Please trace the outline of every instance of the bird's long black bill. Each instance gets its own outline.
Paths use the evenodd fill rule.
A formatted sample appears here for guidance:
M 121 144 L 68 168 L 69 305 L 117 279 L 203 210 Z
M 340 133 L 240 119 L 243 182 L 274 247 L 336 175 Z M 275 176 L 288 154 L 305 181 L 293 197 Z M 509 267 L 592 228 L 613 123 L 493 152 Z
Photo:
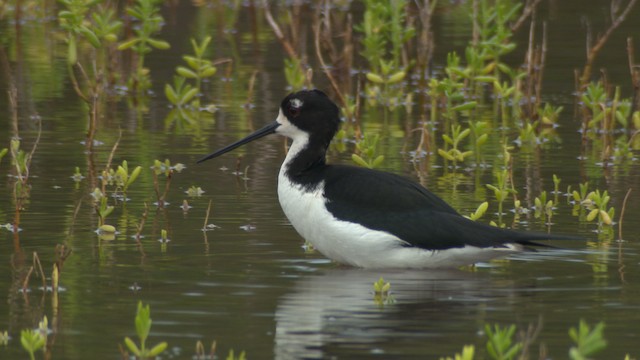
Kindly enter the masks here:
M 242 139 L 212 153 L 198 160 L 197 159 L 197 164 L 205 161 L 219 156 L 235 149 L 245 144 L 263 137 L 267 135 L 275 133 L 276 128 L 281 125 L 275 121 L 256 131 L 250 135 Z

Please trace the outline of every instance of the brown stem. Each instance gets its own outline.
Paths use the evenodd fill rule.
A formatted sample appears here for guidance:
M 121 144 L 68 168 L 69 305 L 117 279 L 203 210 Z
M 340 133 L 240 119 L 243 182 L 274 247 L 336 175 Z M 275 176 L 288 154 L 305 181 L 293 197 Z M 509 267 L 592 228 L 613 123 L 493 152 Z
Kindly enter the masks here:
M 286 38 L 282 32 L 282 31 L 274 19 L 270 11 L 268 1 L 264 1 L 265 16 L 267 21 L 271 27 L 276 37 L 279 41 L 287 53 L 290 58 L 297 61 L 300 59 L 298 55 L 295 50 L 291 44 Z
M 343 93 L 339 87 L 335 79 L 329 70 L 324 60 L 320 46 L 320 33 L 322 24 L 319 20 L 314 30 L 315 45 L 316 55 L 325 74 L 329 80 L 332 87 L 337 96 L 339 101 L 344 109 L 348 118 L 353 117 L 348 108 L 346 99 Z M 326 16 L 330 16 L 328 12 Z
M 632 193 L 632 188 L 629 188 L 627 192 L 623 201 L 622 207 L 618 223 L 618 240 L 623 240 L 622 235 L 622 230 L 624 215 L 628 198 L 629 198 L 631 191 Z
M 527 4 L 520 17 L 510 28 L 512 32 L 515 32 L 523 25 L 526 20 L 533 12 L 537 6 L 541 1 L 542 0 L 534 0 L 532 1 L 534 2 Z
M 614 31 L 622 24 L 633 7 L 634 7 L 638 0 L 630 0 L 626 7 L 619 16 L 614 19 L 609 27 L 603 35 L 599 36 L 596 42 L 593 46 L 590 46 L 590 40 L 587 45 L 588 51 L 587 60 L 580 79 L 580 85 L 583 89 L 589 81 L 591 76 L 593 64 L 598 54 L 602 49 Z
M 627 37 L 627 48 L 629 68 L 633 90 L 633 94 L 631 106 L 631 109 L 629 113 L 628 124 L 630 124 L 634 113 L 640 106 L 640 65 L 636 65 L 634 57 L 634 46 L 632 37 Z

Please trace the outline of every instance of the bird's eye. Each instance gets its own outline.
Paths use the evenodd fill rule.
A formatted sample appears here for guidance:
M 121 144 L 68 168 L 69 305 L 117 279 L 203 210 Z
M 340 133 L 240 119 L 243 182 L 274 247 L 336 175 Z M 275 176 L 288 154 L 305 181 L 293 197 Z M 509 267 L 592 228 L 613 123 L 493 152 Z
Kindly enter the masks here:
M 288 112 L 291 117 L 296 117 L 300 114 L 303 103 L 298 99 L 293 99 L 289 104 L 288 108 Z
M 289 107 L 289 115 L 292 117 L 296 117 L 300 114 L 300 110 L 299 108 Z

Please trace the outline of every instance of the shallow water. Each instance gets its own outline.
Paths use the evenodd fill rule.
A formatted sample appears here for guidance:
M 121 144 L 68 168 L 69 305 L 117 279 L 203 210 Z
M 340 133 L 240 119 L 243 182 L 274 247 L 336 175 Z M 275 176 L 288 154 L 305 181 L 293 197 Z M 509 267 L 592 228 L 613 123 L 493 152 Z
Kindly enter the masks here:
M 591 324 L 606 321 L 605 335 L 609 343 L 601 358 L 622 358 L 626 352 L 638 357 L 640 310 L 639 256 L 640 170 L 637 157 L 627 164 L 602 167 L 595 159 L 580 160 L 579 120 L 573 119 L 573 69 L 584 63 L 584 33 L 579 20 L 586 17 L 599 27 L 607 2 L 586 8 L 581 1 L 551 1 L 543 5 L 540 15 L 548 19 L 549 47 L 543 95 L 546 100 L 565 107 L 557 132 L 559 141 L 534 150 L 514 149 L 514 177 L 520 198 L 530 206 L 541 190 L 553 191 L 553 173 L 562 179 L 561 191 L 588 180 L 593 189 L 608 190 L 618 215 L 628 188 L 633 189 L 624 214 L 624 243 L 597 236 L 595 224 L 577 219 L 562 195 L 552 220 L 552 233 L 577 234 L 587 241 L 552 242 L 558 248 L 525 253 L 464 270 L 438 271 L 366 270 L 338 266 L 317 253 L 309 252 L 280 210 L 276 196 L 276 175 L 284 154 L 284 140 L 273 137 L 260 140 L 217 159 L 195 166 L 195 160 L 274 119 L 280 100 L 287 92 L 282 69 L 282 49 L 263 20 L 263 10 L 215 2 L 201 8 L 185 3 L 163 12 L 167 22 L 160 36 L 172 44 L 171 51 L 153 51 L 148 59 L 154 86 L 146 111 L 138 111 L 118 96 L 106 107 L 95 138 L 101 142 L 92 154 L 85 153 L 86 109 L 69 83 L 65 65 L 65 45 L 47 32 L 55 23 L 30 19 L 21 26 L 21 46 L 3 45 L 19 93 L 17 126 L 24 148 L 30 149 L 37 136 L 38 118 L 42 119 L 42 133 L 30 170 L 31 193 L 22 215 L 19 234 L 0 229 L 0 292 L 7 300 L 0 302 L 0 331 L 7 330 L 12 338 L 6 346 L 0 345 L 0 358 L 25 358 L 19 339 L 20 329 L 33 328 L 45 314 L 53 331 L 49 337 L 52 359 L 117 358 L 124 336 L 135 337 L 133 319 L 138 301 L 150 304 L 153 323 L 149 344 L 167 340 L 170 349 L 161 358 L 192 358 L 196 341 L 218 341 L 218 357 L 225 357 L 230 349 L 245 350 L 249 358 L 436 358 L 460 352 L 464 344 L 474 344 L 484 354 L 484 324 L 516 324 L 521 331 L 540 322 L 542 329 L 530 352 L 535 359 L 543 342 L 550 358 L 565 358 L 572 343 L 566 332 L 583 318 Z M 398 110 L 385 114 L 375 107 L 363 107 L 363 130 L 381 134 L 382 170 L 402 174 L 430 188 L 464 214 L 472 212 L 481 202 L 494 197 L 483 184 L 495 182 L 490 169 L 465 168 L 453 177 L 436 154 L 414 167 L 409 151 L 417 147 L 416 114 Z M 213 58 L 233 58 L 231 72 L 221 65 L 215 79 L 206 85 L 206 101 L 219 107 L 211 117 L 195 124 L 170 122 L 163 87 L 189 48 L 189 36 L 213 35 Z M 90 195 L 94 179 L 86 178 L 77 184 L 70 178 L 78 166 L 85 177 L 89 168 L 102 169 L 121 130 L 122 134 L 113 163 L 144 167 L 141 175 L 128 192 L 129 202 L 117 205 L 108 222 L 121 232 L 112 240 L 100 239 L 95 233 L 98 223 Z M 435 68 L 442 68 L 448 50 L 462 50 L 469 40 L 468 6 L 445 6 L 434 16 Z M 596 67 L 606 66 L 610 81 L 623 87 L 623 97 L 630 95 L 624 39 L 637 33 L 637 8 L 604 49 Z M 54 245 L 63 243 L 74 251 L 64 263 L 59 296 L 43 292 L 40 279 L 33 275 L 24 294 L 21 280 L 32 264 L 32 252 L 37 252 L 48 278 L 55 260 Z M 187 168 L 173 176 L 166 209 L 156 210 L 150 165 L 166 158 Z M 1 161 L 0 225 L 14 222 L 13 187 L 9 156 Z M 0 148 L 8 147 L 15 132 L 7 96 L 0 97 Z M 510 211 L 504 221 L 522 228 L 545 232 L 545 222 L 528 214 L 515 221 Z M 376 301 L 372 284 L 381 277 L 390 282 L 392 300 Z M 254 70 L 258 70 L 253 106 L 246 107 L 247 85 Z M 149 210 L 139 247 L 132 237 L 148 203 Z M 349 164 L 353 145 L 346 152 L 330 151 L 329 161 Z M 497 167 L 499 143 L 487 145 L 486 163 Z M 508 60 L 520 64 L 527 33 L 518 34 L 518 50 Z M 15 41 L 11 21 L 5 18 L 0 36 Z M 202 232 L 209 200 L 212 204 L 209 222 L 217 226 L 214 230 Z M 191 186 L 201 186 L 205 195 L 193 199 L 184 192 Z M 0 90 L 5 94 L 10 80 L 3 70 Z M 497 220 L 494 200 L 485 220 Z M 166 229 L 170 240 L 164 247 L 158 240 Z M 193 208 L 185 212 L 179 207 L 185 198 Z M 362 6 L 352 4 L 357 20 Z M 329 88 L 318 72 L 319 86 Z

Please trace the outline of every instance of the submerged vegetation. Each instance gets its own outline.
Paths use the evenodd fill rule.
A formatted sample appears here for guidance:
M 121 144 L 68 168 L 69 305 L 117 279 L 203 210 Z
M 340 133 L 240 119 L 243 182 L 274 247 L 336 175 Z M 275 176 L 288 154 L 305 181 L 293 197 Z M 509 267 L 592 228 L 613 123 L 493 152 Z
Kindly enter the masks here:
M 549 11 L 539 0 L 468 0 L 456 5 L 434 0 L 410 2 L 376 0 L 275 3 L 197 0 L 188 5 L 158 0 L 137 0 L 121 4 L 108 0 L 10 1 L 0 1 L 0 62 L 4 137 L 0 146 L 0 173 L 5 182 L 0 194 L 0 232 L 10 239 L 2 248 L 11 270 L 8 302 L 12 319 L 8 332 L 0 332 L 0 345 L 25 349 L 32 360 L 43 350 L 46 358 L 56 358 L 56 334 L 61 331 L 60 302 L 80 300 L 59 297 L 60 281 L 68 278 L 62 267 L 74 247 L 90 244 L 74 267 L 95 255 L 95 268 L 128 267 L 137 262 L 142 273 L 170 258 L 188 217 L 199 217 L 193 231 L 209 256 L 210 244 L 207 233 L 219 228 L 208 220 L 225 206 L 211 207 L 226 195 L 215 181 L 184 179 L 186 166 L 215 143 L 207 139 L 235 129 L 241 132 L 254 128 L 264 115 L 253 112 L 286 91 L 312 87 L 327 89 L 341 106 L 344 122 L 328 155 L 333 160 L 408 174 L 429 185 L 471 219 L 503 227 L 555 232 L 557 224 L 589 236 L 588 248 L 605 252 L 618 245 L 617 269 L 624 284 L 623 222 L 638 166 L 640 146 L 640 70 L 635 47 L 637 39 L 626 38 L 626 49 L 607 48 L 626 60 L 629 73 L 623 81 L 612 75 L 614 65 L 598 62 L 607 43 L 636 10 L 637 0 L 611 1 L 604 24 L 584 22 L 586 57 L 576 64 L 569 95 L 547 93 L 550 51 Z M 487 351 L 468 344 L 454 359 L 527 359 L 532 337 L 516 338 L 516 326 L 486 326 Z M 154 358 L 169 348 L 166 342 L 147 347 L 151 324 L 149 307 L 139 302 L 135 323 L 138 342 L 126 337 L 120 351 L 141 358 Z M 569 351 L 570 359 L 584 359 L 605 348 L 602 323 L 592 327 L 582 322 L 569 332 L 574 344 Z M 253 177 L 261 177 L 263 159 L 249 160 L 239 157 L 231 171 L 239 193 L 247 193 Z M 437 43 L 440 16 L 466 30 L 450 44 Z M 383 310 L 397 302 L 383 278 L 374 284 L 374 303 Z M 192 24 L 183 24 L 174 9 L 187 6 L 198 8 Z M 594 282 L 598 282 L 608 259 L 592 262 Z M 200 341 L 194 358 L 215 358 L 215 341 L 207 355 Z M 562 156 L 550 170 L 543 162 L 556 154 Z M 245 353 L 229 351 L 228 359 L 245 359 Z M 46 191 L 54 192 L 52 204 L 43 204 Z M 127 286 L 136 296 L 141 287 L 136 283 Z M 85 284 L 74 277 L 75 292 Z M 136 254 L 135 260 L 114 253 Z M 43 269 L 39 256 L 52 265 Z M 40 322 L 38 330 L 26 327 Z

